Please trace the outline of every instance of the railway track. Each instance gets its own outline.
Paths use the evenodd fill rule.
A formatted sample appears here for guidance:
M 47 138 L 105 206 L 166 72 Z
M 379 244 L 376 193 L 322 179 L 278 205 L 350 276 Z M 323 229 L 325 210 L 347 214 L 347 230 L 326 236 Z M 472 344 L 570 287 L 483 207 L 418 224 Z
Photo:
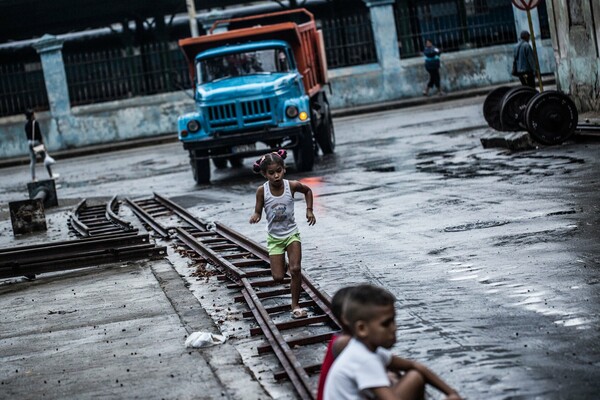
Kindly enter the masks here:
M 75 208 L 69 219 L 69 226 L 70 230 L 75 236 L 82 237 L 87 237 L 116 234 L 123 232 L 137 232 L 138 230 L 133 228 L 132 224 L 118 217 L 119 203 L 115 195 L 109 202 L 104 205 L 88 205 L 87 200 L 83 199 Z
M 268 252 L 262 245 L 218 222 L 210 223 L 193 215 L 170 199 L 154 193 L 152 198 L 138 200 L 124 199 L 126 203 L 150 233 L 140 234 L 131 223 L 117 217 L 119 204 L 116 196 L 105 204 L 89 205 L 86 200 L 80 202 L 69 217 L 69 230 L 79 238 L 72 240 L 0 249 L 0 279 L 21 276 L 34 277 L 38 274 L 132 260 L 165 258 L 168 254 L 165 245 L 170 243 L 180 254 L 196 262 L 200 260 L 217 269 L 217 278 L 233 297 L 232 301 L 245 304 L 247 308 L 242 314 L 251 336 L 264 337 L 265 341 L 256 348 L 259 355 L 274 354 L 282 368 L 273 372 L 275 381 L 289 380 L 300 399 L 314 399 L 318 375 L 326 343 L 340 328 L 330 309 L 330 298 L 319 290 L 311 279 L 303 272 L 300 305 L 309 311 L 309 317 L 301 319 L 292 319 L 290 312 L 290 276 L 276 283 L 271 276 Z M 155 238 L 161 245 L 154 244 L 151 235 Z
M 109 263 L 147 259 L 156 259 L 163 258 L 167 255 L 165 247 L 157 246 L 152 243 L 148 234 L 139 234 L 135 232 L 124 232 L 116 234 L 90 237 L 73 240 L 15 247 L 0 249 L 0 279 L 22 276 L 33 277 L 37 274 L 97 266 Z
M 224 283 L 228 289 L 235 289 L 239 293 L 233 298 L 237 302 L 244 302 L 249 309 L 242 316 L 253 319 L 256 326 L 250 329 L 250 336 L 263 335 L 267 342 L 257 348 L 258 354 L 274 353 L 283 370 L 273 372 L 275 380 L 288 379 L 301 399 L 313 399 L 316 388 L 316 378 L 320 368 L 325 343 L 340 330 L 339 324 L 331 313 L 329 297 L 320 291 L 306 274 L 302 274 L 301 306 L 309 309 L 309 317 L 302 319 L 292 319 L 290 315 L 289 292 L 289 275 L 279 284 L 271 278 L 268 253 L 266 248 L 226 226 L 217 222 L 213 225 L 192 215 L 174 202 L 155 193 L 152 198 L 140 200 L 125 200 L 141 221 L 163 239 L 172 240 L 175 247 L 185 246 L 191 252 L 204 259 L 219 271 L 218 279 Z

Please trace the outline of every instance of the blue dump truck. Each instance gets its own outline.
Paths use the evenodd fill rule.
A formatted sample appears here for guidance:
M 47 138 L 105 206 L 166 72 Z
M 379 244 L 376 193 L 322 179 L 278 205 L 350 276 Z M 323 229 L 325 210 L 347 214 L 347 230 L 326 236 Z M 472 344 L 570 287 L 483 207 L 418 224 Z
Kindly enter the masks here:
M 185 54 L 194 86 L 195 111 L 178 117 L 178 136 L 189 156 L 194 178 L 198 184 L 210 183 L 210 159 L 217 168 L 241 166 L 244 158 L 253 157 L 282 148 L 293 151 L 296 171 L 311 171 L 319 147 L 324 154 L 334 153 L 335 137 L 327 95 L 327 69 L 321 32 L 317 30 L 313 15 L 304 9 L 299 9 L 216 22 L 208 35 L 180 40 L 179 45 Z M 229 30 L 212 34 L 218 25 L 228 25 Z

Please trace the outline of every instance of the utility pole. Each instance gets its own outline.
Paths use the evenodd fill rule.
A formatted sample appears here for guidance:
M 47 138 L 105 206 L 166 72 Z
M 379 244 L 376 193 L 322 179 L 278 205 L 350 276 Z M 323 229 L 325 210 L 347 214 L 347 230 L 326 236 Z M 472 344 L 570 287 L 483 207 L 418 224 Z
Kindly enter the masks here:
M 191 36 L 194 37 L 198 37 L 199 35 L 198 25 L 196 17 L 195 0 L 186 0 L 187 9 L 188 13 L 190 28 Z

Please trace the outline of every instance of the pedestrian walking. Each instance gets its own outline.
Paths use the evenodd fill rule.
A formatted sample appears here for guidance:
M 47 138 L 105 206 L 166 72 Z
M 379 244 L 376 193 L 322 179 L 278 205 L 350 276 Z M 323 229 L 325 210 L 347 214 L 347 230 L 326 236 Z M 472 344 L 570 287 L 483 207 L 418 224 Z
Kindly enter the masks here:
M 530 33 L 525 30 L 520 33 L 520 42 L 515 46 L 513 54 L 514 57 L 513 62 L 513 69 L 512 74 L 518 77 L 522 85 L 529 86 L 535 89 L 535 80 L 536 68 L 533 51 L 529 43 L 530 37 Z
M 436 47 L 434 47 L 432 41 L 428 39 L 425 43 L 425 47 L 423 52 L 425 60 L 425 68 L 429 74 L 429 80 L 425 89 L 423 92 L 423 95 L 428 96 L 430 90 L 434 87 L 436 87 L 439 95 L 443 95 L 444 93 L 441 88 L 440 81 L 440 76 L 439 72 L 440 66 L 440 59 L 441 51 Z
M 45 145 L 39 124 L 35 118 L 34 110 L 28 109 L 25 113 L 27 121 L 25 125 L 25 131 L 29 149 L 30 161 L 30 169 L 32 181 L 36 181 L 36 176 L 35 169 L 38 153 L 42 158 L 46 169 L 51 179 L 56 178 L 60 175 L 56 174 L 53 174 L 51 167 L 56 161 L 49 155 Z
M 394 399 L 424 399 L 426 384 L 430 384 L 445 394 L 445 400 L 461 400 L 460 395 L 427 367 L 419 363 L 393 355 L 389 349 L 396 343 L 395 300 L 393 295 L 382 288 L 368 284 L 354 286 L 346 295 L 342 315 L 342 319 L 349 329 L 352 337 L 333 363 L 326 378 L 324 394 L 324 400 L 352 400 L 361 398 Z M 402 373 L 394 383 L 390 382 L 388 371 Z M 333 352 L 335 356 L 337 342 L 333 344 Z
M 253 168 L 254 172 L 261 174 L 268 180 L 257 189 L 255 209 L 249 221 L 252 225 L 260 221 L 264 209 L 267 221 L 267 245 L 269 254 L 272 277 L 277 282 L 283 281 L 286 271 L 285 256 L 287 252 L 289 271 L 291 278 L 291 300 L 292 318 L 296 319 L 307 317 L 307 311 L 299 306 L 299 300 L 301 289 L 301 241 L 294 215 L 294 195 L 298 192 L 304 194 L 306 205 L 306 218 L 309 225 L 313 225 L 317 222 L 313 212 L 313 199 L 312 190 L 301 182 L 284 179 L 286 170 L 284 160 L 288 154 L 284 149 L 264 155 L 255 162 Z

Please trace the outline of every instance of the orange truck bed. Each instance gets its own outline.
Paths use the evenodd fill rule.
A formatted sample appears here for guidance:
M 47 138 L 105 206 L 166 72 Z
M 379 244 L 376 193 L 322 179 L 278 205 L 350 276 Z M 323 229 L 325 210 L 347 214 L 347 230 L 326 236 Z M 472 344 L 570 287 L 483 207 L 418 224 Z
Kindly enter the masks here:
M 245 43 L 264 40 L 285 40 L 293 50 L 299 72 L 302 74 L 306 93 L 311 97 L 319 92 L 327 82 L 327 68 L 323 41 L 321 32 L 317 30 L 313 14 L 304 9 L 292 10 L 217 21 L 213 25 L 208 35 L 180 40 L 179 45 L 183 51 L 189 64 L 190 73 L 194 79 L 195 71 L 194 64 L 195 58 L 200 52 L 213 48 L 228 45 Z M 255 20 L 257 25 L 216 33 L 212 33 L 218 25 L 227 24 L 249 25 Z M 308 21 L 302 23 L 288 22 L 279 22 L 287 17 L 293 16 L 297 17 L 301 13 Z M 268 23 L 269 18 L 278 22 Z

